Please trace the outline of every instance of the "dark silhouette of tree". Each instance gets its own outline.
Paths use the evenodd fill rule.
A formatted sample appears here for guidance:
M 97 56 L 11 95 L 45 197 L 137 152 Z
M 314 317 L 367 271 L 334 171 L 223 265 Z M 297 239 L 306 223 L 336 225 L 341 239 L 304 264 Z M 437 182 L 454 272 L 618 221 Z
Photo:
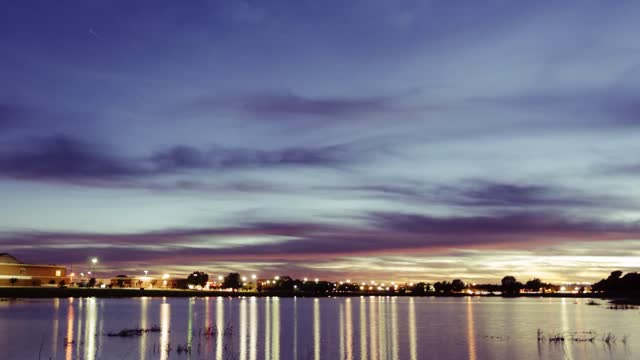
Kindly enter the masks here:
M 223 281 L 222 288 L 226 288 L 226 289 L 230 288 L 236 290 L 242 287 L 242 285 L 241 278 L 239 273 L 230 273 L 226 276 L 225 276 Z
M 640 295 L 640 275 L 636 272 L 628 273 L 622 277 L 622 271 L 615 271 L 610 274 L 608 278 L 600 281 L 592 285 L 592 292 L 602 292 L 608 295 Z
M 93 276 L 92 279 L 91 277 L 87 284 L 87 287 L 95 287 L 96 283 L 96 280 Z
M 537 292 L 542 288 L 543 284 L 541 280 L 537 278 L 533 278 L 535 279 L 530 280 L 525 283 L 524 287 L 526 290 L 533 291 Z
M 444 282 L 436 282 L 434 285 L 435 292 L 438 294 L 447 294 L 451 293 L 452 289 L 452 284 L 446 281 L 442 281 Z
M 9 281 L 12 286 L 13 286 L 17 283 L 18 279 L 14 277 L 12 278 L 10 278 Z
M 519 294 L 522 284 L 518 282 L 517 281 L 515 277 L 511 276 L 506 276 L 501 279 L 502 291 L 503 295 L 508 296 L 513 296 Z
M 65 280 L 61 280 L 58 284 L 58 287 L 62 288 L 66 287 L 66 283 Z
M 413 288 L 410 289 L 413 295 L 426 295 L 429 290 L 429 284 L 423 282 L 419 282 L 415 284 Z
M 206 273 L 199 271 L 190 274 L 187 278 L 187 284 L 195 287 L 199 286 L 202 287 L 206 286 L 207 283 L 209 279 L 208 273 L 207 275 Z
M 454 279 L 451 284 L 452 290 L 452 291 L 457 292 L 461 292 L 463 291 L 465 287 L 465 283 L 462 280 L 458 279 Z

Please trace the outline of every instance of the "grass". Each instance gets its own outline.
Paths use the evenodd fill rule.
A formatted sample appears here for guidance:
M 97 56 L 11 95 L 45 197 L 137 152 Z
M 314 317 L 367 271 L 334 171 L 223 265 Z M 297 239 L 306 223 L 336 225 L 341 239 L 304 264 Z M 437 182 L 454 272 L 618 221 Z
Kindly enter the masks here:
M 633 310 L 638 309 L 638 306 L 637 305 L 627 304 L 611 303 L 608 307 L 608 309 L 617 310 Z
M 147 333 L 152 332 L 160 332 L 161 328 L 155 325 L 150 328 L 139 328 L 127 329 L 123 329 L 117 332 L 111 332 L 106 334 L 106 336 L 113 337 L 131 337 L 140 336 Z
M 618 340 L 617 336 L 610 332 L 607 333 L 598 338 L 596 332 L 592 331 L 561 332 L 551 333 L 546 335 L 543 330 L 539 329 L 537 331 L 537 336 L 538 342 L 560 343 L 569 342 L 587 342 L 594 343 L 597 339 L 608 345 L 614 343 Z M 625 334 L 621 340 L 625 345 L 628 341 L 628 336 Z

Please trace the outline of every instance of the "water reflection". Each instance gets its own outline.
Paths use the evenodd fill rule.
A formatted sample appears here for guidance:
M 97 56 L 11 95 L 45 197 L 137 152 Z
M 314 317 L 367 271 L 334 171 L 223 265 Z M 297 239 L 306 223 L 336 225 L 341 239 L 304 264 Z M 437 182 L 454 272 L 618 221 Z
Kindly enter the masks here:
M 67 312 L 67 332 L 66 337 L 64 341 L 65 349 L 65 359 L 70 360 L 73 358 L 73 354 L 74 320 L 74 309 L 73 305 L 74 299 L 70 297 Z
M 94 359 L 96 356 L 96 344 L 97 338 L 96 334 L 97 328 L 97 307 L 95 298 L 87 298 L 86 301 L 85 312 L 86 310 L 85 332 L 84 344 L 85 354 L 84 359 Z
M 239 344 L 240 348 L 239 350 L 240 354 L 240 360 L 246 360 L 247 340 L 247 302 L 245 297 L 240 300 L 240 315 L 239 319 L 240 335 L 240 340 Z
M 148 320 L 147 315 L 148 317 L 148 305 L 149 299 L 146 297 L 142 297 L 140 300 L 140 327 L 144 329 L 149 328 Z M 146 358 L 147 346 L 147 336 L 142 336 L 140 340 L 139 359 L 143 360 Z
M 58 315 L 60 307 L 60 299 L 56 298 L 53 303 L 54 313 L 54 319 L 52 323 L 53 326 L 52 331 L 53 336 L 52 337 L 52 343 L 51 345 L 52 349 L 52 353 L 54 356 L 54 360 L 57 353 L 57 351 L 59 324 Z
M 639 350 L 633 339 L 628 343 L 621 340 L 625 333 L 640 333 L 640 327 L 628 313 L 609 311 L 603 307 L 592 307 L 566 299 L 522 302 L 465 298 L 449 299 L 374 297 L 319 299 L 241 298 L 235 299 L 218 297 L 209 299 L 92 299 L 46 300 L 7 306 L 7 312 L 0 308 L 0 318 L 11 332 L 3 332 L 3 345 L 20 344 L 21 350 L 8 350 L 10 359 L 37 358 L 40 350 L 43 358 L 58 359 L 184 359 L 238 359 L 247 360 L 270 359 L 391 359 L 395 360 L 424 358 L 477 360 L 495 358 L 612 359 L 635 358 Z M 545 334 L 595 330 L 599 333 L 594 343 L 567 341 L 563 343 L 537 342 L 535 335 L 538 326 L 544 329 Z M 24 330 L 25 314 L 34 314 L 47 325 L 38 329 L 46 335 L 44 346 L 25 346 L 25 339 L 33 340 L 33 334 Z M 160 324 L 160 331 L 133 337 L 106 337 L 103 324 L 109 332 L 138 326 L 145 329 Z M 618 335 L 617 343 L 607 344 L 601 339 L 606 330 Z M 192 346 L 193 353 L 178 350 L 178 344 L 184 345 L 185 337 Z M 32 306 L 42 306 L 38 311 L 21 310 Z M 511 328 L 503 326 L 508 321 L 518 325 Z M 542 313 L 550 315 L 541 320 Z M 202 331 L 211 326 L 210 332 Z
M 344 321 L 346 334 L 346 360 L 353 360 L 353 332 L 352 315 L 352 311 L 351 298 L 347 298 L 345 302 L 345 317 Z
M 415 304 L 415 300 L 413 297 L 409 299 L 409 312 L 408 317 L 409 321 L 409 342 L 410 356 L 411 360 L 418 360 L 417 354 L 417 350 L 416 319 Z
M 160 359 L 166 360 L 169 356 L 169 344 L 170 310 L 170 304 L 163 300 L 163 302 L 160 306 L 160 350 L 159 348 L 160 355 Z
M 398 338 L 399 336 L 397 306 L 397 298 L 393 297 L 391 300 L 391 334 L 392 338 L 391 342 L 392 354 L 392 359 L 397 360 L 399 359 L 399 349 Z
M 272 353 L 274 359 L 280 359 L 280 299 L 276 297 L 272 302 L 272 310 L 273 314 L 272 323 Z
M 321 329 L 320 324 L 320 302 L 318 298 L 315 297 L 313 307 L 313 328 L 314 350 L 314 359 L 319 360 L 321 355 L 320 346 L 320 339 L 321 335 L 320 330 Z
M 217 329 L 216 344 L 216 360 L 223 360 L 223 350 L 224 316 L 224 301 L 222 297 L 218 297 L 216 303 L 216 325 Z
M 366 300 L 363 296 L 360 299 L 360 356 L 361 360 L 368 359 L 367 352 L 367 329 L 366 306 Z
M 250 298 L 249 320 L 250 335 L 249 337 L 250 341 L 249 350 L 249 356 L 250 360 L 256 360 L 257 358 L 258 319 L 258 312 L 257 301 L 255 297 Z
M 476 349 L 476 337 L 474 324 L 473 311 L 473 305 L 471 297 L 467 297 L 467 340 L 468 344 L 469 360 L 477 360 Z

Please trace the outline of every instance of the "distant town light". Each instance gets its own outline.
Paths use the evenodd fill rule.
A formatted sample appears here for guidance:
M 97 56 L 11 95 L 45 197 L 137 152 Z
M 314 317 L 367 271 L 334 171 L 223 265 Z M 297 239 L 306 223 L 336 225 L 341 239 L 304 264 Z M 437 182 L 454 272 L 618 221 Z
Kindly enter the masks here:
M 163 273 L 162 279 L 166 280 L 167 279 L 171 276 L 170 275 L 165 273 L 164 275 Z
M 243 276 L 242 279 L 243 282 L 246 282 L 247 281 L 247 277 L 245 276 Z
M 221 281 L 223 280 L 223 276 L 218 276 L 218 280 Z
M 254 281 L 257 277 L 255 274 L 252 274 L 251 277 Z
M 347 279 L 346 282 L 349 283 L 352 281 L 349 279 Z
M 307 277 L 306 276 L 303 280 L 304 282 L 308 281 Z
M 144 270 L 145 276 L 149 275 L 148 274 L 148 270 Z
M 90 270 L 88 273 L 88 275 L 91 275 L 92 274 Z
M 91 259 L 91 262 L 94 264 L 98 263 L 98 259 L 94 257 L 94 258 Z
M 317 278 L 315 278 L 315 282 L 318 283 L 319 281 L 319 279 Z
M 275 276 L 275 280 L 280 280 L 280 276 Z

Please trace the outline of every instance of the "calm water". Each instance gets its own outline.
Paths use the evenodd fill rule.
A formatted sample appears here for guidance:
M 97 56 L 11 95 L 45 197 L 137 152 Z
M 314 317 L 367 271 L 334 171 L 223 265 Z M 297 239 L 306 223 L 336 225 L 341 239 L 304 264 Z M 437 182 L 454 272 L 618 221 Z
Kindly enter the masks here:
M 313 299 L 309 298 L 239 298 L 212 298 L 72 299 L 53 299 L 0 302 L 0 358 L 7 359 L 322 359 L 631 359 L 640 359 L 640 310 L 610 310 L 604 306 L 587 306 L 586 300 L 560 299 L 444 298 L 408 298 L 378 297 Z M 593 342 L 566 341 L 562 343 L 537 342 L 537 328 L 547 333 L 563 333 L 593 331 L 598 334 Z M 155 325 L 161 330 L 134 337 L 109 337 L 104 334 L 128 328 L 150 328 Z M 608 343 L 602 340 L 602 335 L 610 332 L 617 336 L 617 341 Z M 191 353 L 178 349 L 190 345 Z

